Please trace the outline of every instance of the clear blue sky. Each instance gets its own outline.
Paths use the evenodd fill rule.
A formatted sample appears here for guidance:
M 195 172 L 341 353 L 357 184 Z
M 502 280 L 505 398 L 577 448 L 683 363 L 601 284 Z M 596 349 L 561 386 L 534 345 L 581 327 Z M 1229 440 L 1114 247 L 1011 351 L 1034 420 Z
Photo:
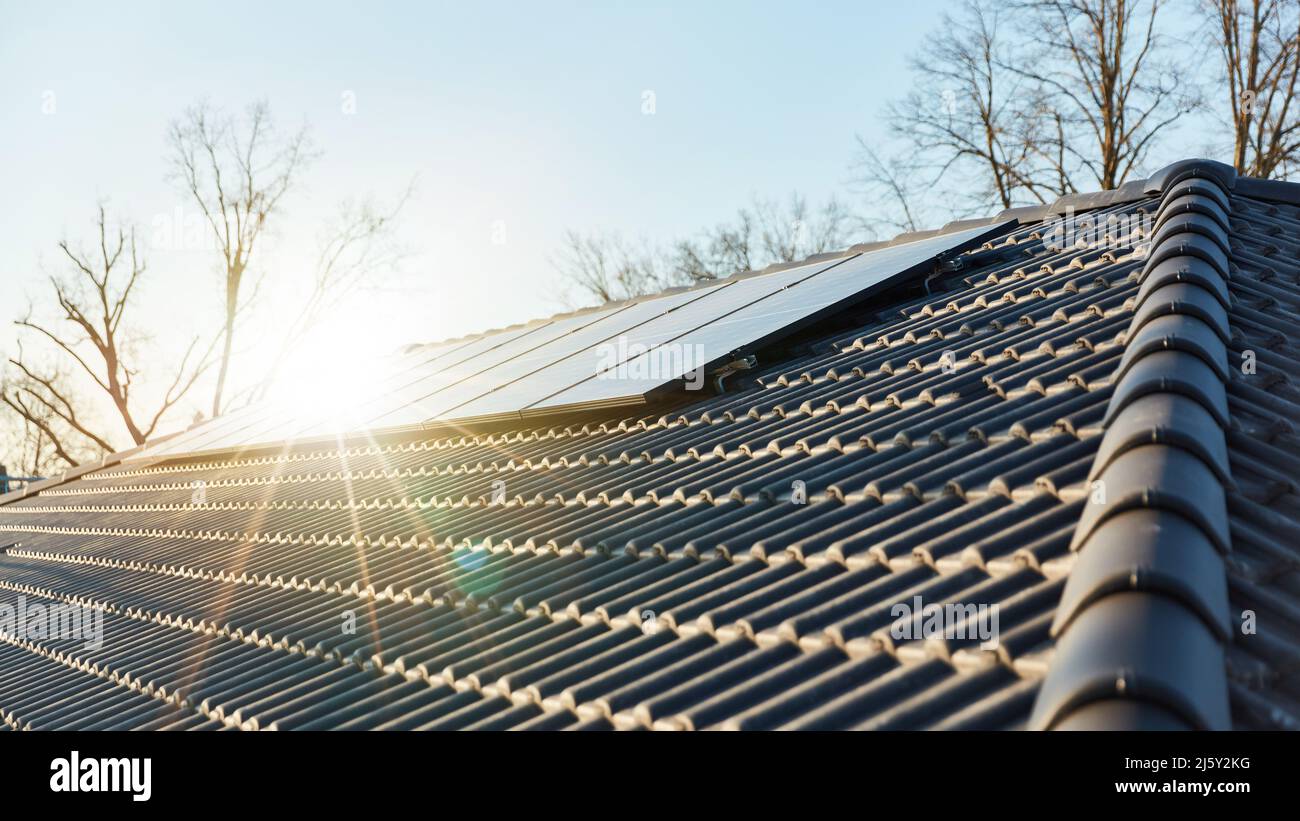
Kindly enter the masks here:
M 346 195 L 392 194 L 418 173 L 419 195 L 406 214 L 404 239 L 418 254 L 408 263 L 409 276 L 383 292 L 360 295 L 337 332 L 367 348 L 440 338 L 532 318 L 559 308 L 549 263 L 565 229 L 620 231 L 629 236 L 665 240 L 726 218 L 753 195 L 777 198 L 797 189 L 813 200 L 844 191 L 855 133 L 878 134 L 882 106 L 906 85 L 905 58 L 934 27 L 944 2 L 603 2 L 143 3 L 26 4 L 0 0 L 0 146 L 6 195 L 0 202 L 1 349 L 13 344 L 7 321 L 41 285 L 41 269 L 58 270 L 57 239 L 89 237 L 95 202 L 104 198 L 148 237 L 154 220 L 188 204 L 165 179 L 166 126 L 199 98 L 231 108 L 265 97 L 282 125 L 309 124 L 323 156 L 291 201 L 262 266 L 285 284 L 307 275 L 301 263 L 321 219 Z M 161 345 L 215 318 L 217 273 L 207 255 L 153 248 L 138 314 Z M 294 295 L 284 284 L 258 321 L 269 334 Z M 356 114 L 342 113 L 343 92 L 355 93 Z M 655 114 L 642 114 L 645 91 L 655 93 Z M 492 244 L 496 224 L 504 224 L 506 244 Z

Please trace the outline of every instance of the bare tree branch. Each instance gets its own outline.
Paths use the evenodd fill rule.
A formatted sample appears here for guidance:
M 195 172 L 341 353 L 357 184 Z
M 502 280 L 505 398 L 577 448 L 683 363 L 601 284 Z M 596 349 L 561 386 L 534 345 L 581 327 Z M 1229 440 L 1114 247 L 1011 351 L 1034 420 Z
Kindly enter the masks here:
M 146 426 L 139 423 L 131 392 L 138 370 L 128 362 L 132 346 L 124 326 L 128 306 L 147 266 L 138 249 L 134 229 L 110 225 L 102 203 L 96 214 L 97 249 L 89 254 L 76 249 L 67 240 L 58 243 L 72 275 L 49 277 L 57 311 L 52 320 L 37 319 L 31 310 L 14 324 L 51 344 L 53 356 L 70 364 L 107 397 L 133 444 L 142 444 L 153 434 L 165 414 L 193 388 L 196 382 L 212 364 L 216 340 L 196 359 L 197 337 L 190 343 L 174 378 Z M 78 440 L 101 452 L 113 451 L 113 436 L 106 433 L 87 411 L 91 406 L 75 394 L 60 368 L 42 369 L 28 360 L 20 342 L 19 354 L 8 361 L 21 378 L 4 389 L 5 405 L 51 444 L 59 458 L 75 463 Z
M 415 192 L 414 178 L 392 204 L 385 206 L 370 200 L 343 202 L 333 223 L 325 226 L 319 236 L 312 289 L 290 325 L 261 382 L 248 393 L 248 401 L 263 398 L 279 378 L 287 361 L 310 333 L 334 308 L 368 282 L 399 267 L 407 253 L 394 241 L 397 219 Z
M 693 237 L 680 239 L 664 248 L 647 243 L 631 243 L 616 234 L 582 234 L 570 231 L 565 237 L 561 251 L 551 262 L 563 279 L 583 296 L 607 303 L 762 268 L 770 264 L 800 260 L 807 256 L 848 247 L 853 227 L 860 224 L 839 201 L 831 197 L 819 209 L 811 209 L 804 198 L 794 193 L 783 203 L 755 198 L 748 206 L 739 209 L 733 221 L 712 226 Z
M 926 192 L 917 188 L 922 174 L 904 158 L 896 157 L 886 160 L 860 135 L 856 138 L 858 145 L 858 155 L 854 167 L 854 183 L 861 188 L 878 203 L 883 199 L 894 203 L 898 216 L 891 216 L 888 209 L 870 222 L 890 228 L 900 233 L 921 230 L 921 224 L 917 216 L 917 201 L 923 199 Z
M 1222 58 L 1219 78 L 1223 82 L 1233 142 L 1233 163 L 1239 173 L 1260 178 L 1287 179 L 1300 158 L 1300 110 L 1294 102 L 1300 70 L 1300 4 L 1283 0 L 1199 0 L 1199 8 L 1207 23 L 1206 37 Z
M 49 423 L 49 417 L 27 406 L 20 395 L 5 391 L 0 393 L 0 401 L 11 409 L 31 427 L 39 431 L 44 440 L 49 442 L 56 456 L 70 467 L 74 467 L 80 462 L 71 455 Z M 28 472 L 34 475 L 42 473 L 39 446 Z
M 1018 31 L 1008 33 L 1009 3 L 992 0 L 965 0 L 955 15 L 946 15 L 910 65 L 915 81 L 910 91 L 886 110 L 891 136 L 902 149 L 885 156 L 885 146 L 871 145 L 860 135 L 853 182 L 878 202 L 881 196 L 902 208 L 902 215 L 881 221 L 913 231 L 921 225 L 916 210 L 924 200 L 944 203 L 944 220 L 986 212 L 991 202 L 1006 208 L 1024 204 L 1049 202 L 1074 189 L 1071 173 L 1055 141 L 1063 125 L 1043 85 L 1010 69 L 1026 60 L 1027 51 Z
M 315 157 L 305 128 L 283 137 L 276 131 L 266 102 L 252 104 L 239 120 L 201 104 L 190 109 L 170 128 L 173 178 L 200 208 L 219 246 L 224 270 L 224 320 L 218 370 L 211 415 L 220 415 L 228 381 L 236 328 L 249 303 L 242 299 L 246 274 L 269 222 L 279 213 L 284 196 L 294 187 L 300 175 Z
M 1107 190 L 1116 188 L 1143 165 L 1147 155 L 1167 129 L 1201 106 L 1198 93 L 1184 78 L 1190 74 L 1188 67 L 1176 63 L 1158 26 L 1168 4 L 1167 0 L 1011 0 L 1011 4 L 1031 28 L 1022 37 L 1040 44 L 1037 53 L 1017 55 L 1004 63 L 1004 68 L 1034 85 L 1048 105 L 1060 114 L 1058 156 L 1068 158 L 1093 179 L 1091 184 Z M 1072 178 L 1072 169 L 1063 166 L 1057 173 Z
M 617 234 L 596 234 L 586 235 L 571 231 L 566 233 L 560 252 L 551 263 L 567 283 L 577 289 L 582 298 L 593 298 L 601 304 L 652 293 L 682 282 L 671 283 L 663 269 L 663 255 L 659 250 L 645 244 L 638 246 L 630 243 Z

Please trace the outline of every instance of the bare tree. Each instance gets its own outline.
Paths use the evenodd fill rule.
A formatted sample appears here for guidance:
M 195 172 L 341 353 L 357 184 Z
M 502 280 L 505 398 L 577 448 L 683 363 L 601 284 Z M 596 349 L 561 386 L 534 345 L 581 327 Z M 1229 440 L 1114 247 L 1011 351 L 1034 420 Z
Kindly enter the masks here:
M 694 282 L 716 279 L 748 270 L 757 270 L 772 264 L 799 260 L 811 255 L 841 249 L 850 244 L 851 227 L 860 224 L 837 198 L 831 197 L 819 209 L 810 209 L 805 198 L 796 193 L 791 195 L 784 203 L 756 198 L 746 207 L 741 208 L 732 222 L 720 224 L 704 231 L 695 238 L 680 240 L 675 244 L 670 264 L 674 280 Z
M 1300 159 L 1300 111 L 1294 98 L 1300 73 L 1300 3 L 1290 0 L 1200 0 L 1200 6 L 1209 21 L 1210 40 L 1221 56 L 1222 68 L 1219 75 L 1226 93 L 1233 140 L 1233 163 L 1238 172 L 1254 177 L 1287 179 Z
M 1115 189 L 1139 169 L 1161 136 L 1179 119 L 1200 107 L 1195 88 L 1183 79 L 1191 72 L 1173 60 L 1165 37 L 1156 29 L 1168 0 L 1013 0 L 1031 28 L 1024 36 L 1040 44 L 1039 52 L 1018 56 L 1006 66 L 1016 74 L 1034 82 L 1047 109 L 1060 115 L 1058 136 L 1040 127 L 1039 134 L 1050 149 L 1037 155 L 1052 164 L 1055 178 L 1070 181 L 1070 190 L 1080 190 L 1079 174 L 1092 178 L 1085 186 Z
M 885 157 L 859 134 L 856 138 L 858 145 L 857 155 L 854 161 L 852 184 L 877 205 L 873 214 L 863 220 L 873 233 L 882 227 L 897 232 L 921 231 L 924 219 L 923 210 L 930 201 L 930 188 L 923 181 L 916 167 L 923 161 L 914 151 Z
M 9 466 L 0 466 L 0 474 L 6 474 L 12 477 L 40 477 L 54 471 L 57 455 L 43 429 L 25 419 L 20 419 L 20 424 L 9 429 L 7 440 L 4 444 L 6 454 L 18 460 Z
M 154 433 L 168 412 L 188 393 L 211 365 L 216 338 L 204 347 L 197 335 L 191 340 L 153 412 L 140 412 L 133 401 L 133 388 L 140 371 L 132 362 L 138 338 L 123 322 L 147 264 L 138 249 L 134 230 L 118 225 L 110 227 L 103 204 L 96 210 L 97 241 L 92 251 L 76 250 L 64 239 L 58 246 L 70 268 L 70 275 L 49 277 L 57 309 L 52 320 L 38 319 L 32 310 L 15 324 L 24 331 L 49 344 L 56 364 L 39 366 L 28 359 L 21 344 L 17 355 L 8 361 L 15 375 L 6 385 L 2 402 L 41 435 L 55 455 L 66 464 L 76 464 L 84 450 L 110 452 L 116 437 L 103 428 L 88 404 L 77 397 L 68 369 L 104 393 L 133 444 L 142 444 Z
M 632 243 L 616 234 L 567 233 L 560 253 L 552 263 L 564 279 L 584 297 L 592 297 L 603 303 L 653 293 L 669 288 L 697 283 L 847 247 L 854 228 L 862 224 L 833 196 L 817 209 L 810 208 L 803 197 L 795 193 L 783 203 L 755 198 L 749 205 L 740 209 L 734 220 L 708 228 L 695 237 L 677 240 L 665 248 L 644 242 Z
M 313 158 L 306 128 L 287 135 L 277 132 L 265 101 L 251 105 L 240 120 L 200 104 L 188 110 L 182 119 L 172 124 L 170 135 L 174 179 L 196 203 L 213 232 L 221 254 L 224 277 L 224 317 L 220 355 L 211 415 L 220 415 L 228 382 L 234 339 L 239 321 L 253 301 L 246 294 L 247 273 L 270 221 L 281 211 L 284 198 Z
M 760 217 L 749 209 L 741 209 L 732 223 L 719 225 L 704 231 L 696 238 L 679 240 L 675 244 L 671 263 L 675 269 L 684 272 L 687 282 L 698 282 L 727 276 L 733 273 L 760 268 L 760 254 L 770 249 L 763 248 L 763 229 L 759 224 Z
M 565 234 L 559 254 L 552 260 L 552 264 L 569 286 L 577 290 L 576 298 L 565 297 L 571 308 L 593 298 L 603 304 L 653 293 L 666 288 L 688 283 L 675 279 L 664 264 L 664 256 L 661 251 L 645 243 L 634 243 L 615 233 L 583 233 L 570 231 Z
M 891 142 L 904 146 L 900 151 L 860 140 L 854 182 L 868 192 L 879 211 L 881 203 L 893 203 L 897 214 L 876 221 L 912 229 L 935 209 L 948 219 L 987 212 L 992 202 L 1004 208 L 1050 201 L 1081 190 L 1116 188 L 1141 169 L 1150 152 L 1178 121 L 1200 107 L 1198 92 L 1156 25 L 1167 17 L 1167 0 L 965 0 L 958 14 L 946 17 L 912 64 L 913 89 L 887 109 Z
M 956 16 L 945 14 L 934 34 L 909 64 L 915 80 L 911 91 L 887 109 L 890 133 L 906 149 L 885 159 L 878 148 L 860 136 L 855 182 L 901 206 L 903 215 L 890 221 L 895 225 L 917 226 L 914 201 L 918 192 L 931 192 L 945 182 L 943 199 L 949 203 L 949 216 L 965 216 L 970 209 L 985 211 L 993 201 L 1005 208 L 1029 202 L 1048 202 L 1071 190 L 1070 179 L 1054 172 L 1052 158 L 1053 116 L 1037 83 L 1007 67 L 1020 61 L 1023 50 L 1015 33 L 1009 39 L 1004 32 L 1003 5 L 985 0 L 965 0 Z
M 74 441 L 68 436 L 61 437 L 55 432 L 62 422 L 52 411 L 41 384 L 11 365 L 0 383 L 0 403 L 8 410 L 11 423 L 4 426 L 2 445 L 8 458 L 17 460 L 15 469 L 19 475 L 38 476 L 51 472 L 59 462 L 65 467 L 72 466 L 100 450 L 83 441 Z M 76 395 L 63 372 L 56 368 L 42 378 L 58 385 L 59 394 L 70 397 Z M 23 360 L 21 339 L 18 360 Z

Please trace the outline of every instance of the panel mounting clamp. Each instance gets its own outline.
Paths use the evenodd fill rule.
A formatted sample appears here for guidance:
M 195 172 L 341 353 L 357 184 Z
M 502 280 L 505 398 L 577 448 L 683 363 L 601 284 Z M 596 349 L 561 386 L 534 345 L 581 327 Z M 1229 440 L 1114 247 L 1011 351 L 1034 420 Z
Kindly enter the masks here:
M 734 355 L 728 362 L 712 372 L 714 388 L 718 394 L 723 393 L 725 389 L 723 384 L 726 377 L 738 371 L 749 370 L 757 366 L 757 358 L 754 354 Z

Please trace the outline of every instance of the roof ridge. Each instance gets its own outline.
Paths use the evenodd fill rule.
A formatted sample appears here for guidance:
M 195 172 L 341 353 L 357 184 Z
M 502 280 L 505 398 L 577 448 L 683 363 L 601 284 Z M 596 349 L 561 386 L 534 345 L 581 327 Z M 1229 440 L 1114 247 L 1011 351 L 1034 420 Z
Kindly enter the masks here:
M 1229 234 L 1230 194 L 1238 181 L 1233 167 L 1207 160 L 1188 160 L 1167 167 L 1151 177 L 1144 190 L 1162 196 L 1131 320 L 1103 423 L 1104 434 L 1088 477 L 1091 497 L 1076 526 L 1070 548 L 1078 554 L 1050 631 L 1057 646 L 1035 704 L 1030 726 L 1040 729 L 1228 729 L 1231 725 L 1224 646 L 1231 638 L 1225 557 L 1231 550 L 1225 490 L 1232 485 L 1225 431 L 1227 427 Z

